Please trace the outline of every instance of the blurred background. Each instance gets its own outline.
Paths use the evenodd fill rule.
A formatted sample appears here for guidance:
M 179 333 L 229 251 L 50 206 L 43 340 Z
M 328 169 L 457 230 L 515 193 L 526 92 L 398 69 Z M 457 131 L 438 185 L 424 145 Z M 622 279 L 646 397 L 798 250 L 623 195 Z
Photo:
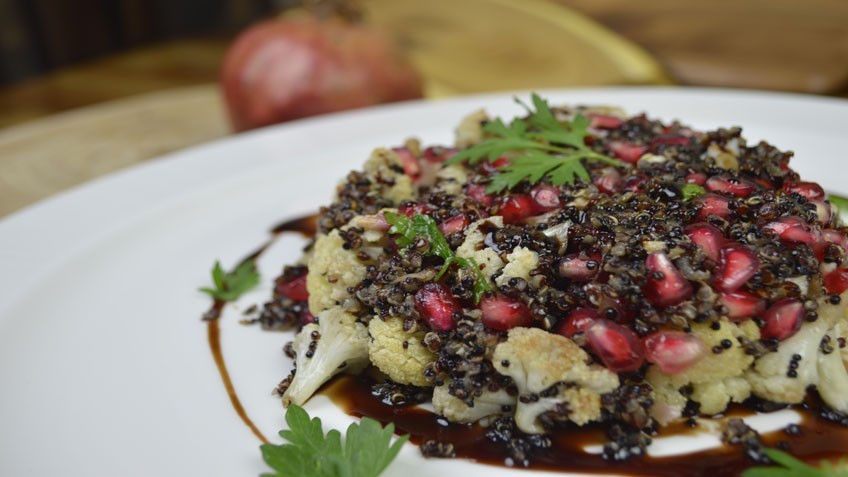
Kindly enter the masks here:
M 294 0 L 0 0 L 0 217 L 57 192 L 103 174 L 172 151 L 265 124 L 326 111 L 299 106 L 296 99 L 269 111 L 266 88 L 289 88 L 285 78 L 270 83 L 267 77 L 281 78 L 280 64 L 297 65 L 279 52 L 266 54 L 278 67 L 257 66 L 264 46 L 283 36 L 311 47 L 310 54 L 351 58 L 370 65 L 373 81 L 394 95 L 372 96 L 372 91 L 356 90 L 361 103 L 327 99 L 328 111 L 414 97 L 438 98 L 477 92 L 516 89 L 618 85 L 679 85 L 745 88 L 848 97 L 848 0 L 426 0 L 306 1 L 310 14 L 295 8 Z M 285 32 L 286 22 L 302 22 L 318 11 L 320 18 L 298 35 Z M 244 41 L 245 29 L 269 19 L 276 24 Z M 342 46 L 318 42 L 313 35 L 333 35 Z M 328 10 L 343 17 L 334 27 L 326 26 Z M 230 65 L 221 88 L 222 64 L 229 51 Z M 235 41 L 249 44 L 233 52 Z M 334 70 L 336 76 L 347 74 L 343 68 Z M 376 30 L 385 37 L 369 36 Z M 386 55 L 367 53 L 386 50 Z

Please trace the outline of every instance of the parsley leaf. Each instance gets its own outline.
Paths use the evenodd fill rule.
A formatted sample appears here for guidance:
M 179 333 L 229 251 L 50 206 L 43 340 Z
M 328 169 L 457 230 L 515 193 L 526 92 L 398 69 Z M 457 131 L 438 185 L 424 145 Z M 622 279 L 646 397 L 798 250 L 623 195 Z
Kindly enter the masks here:
M 830 194 L 827 199 L 834 205 L 838 208 L 840 213 L 848 213 L 848 198 L 832 194 Z
M 275 473 L 264 473 L 261 477 L 377 477 L 395 458 L 409 436 L 401 436 L 392 443 L 394 428 L 392 423 L 383 428 L 378 421 L 365 417 L 358 423 L 351 424 L 346 431 L 345 442 L 342 447 L 340 431 L 330 430 L 325 436 L 320 418 L 310 418 L 306 411 L 296 405 L 290 405 L 287 411 L 285 418 L 289 428 L 278 433 L 289 443 L 279 445 L 265 444 L 260 447 L 265 462 L 273 469 Z
M 782 451 L 775 449 L 763 449 L 766 454 L 778 467 L 773 466 L 763 467 L 753 467 L 748 469 L 742 473 L 742 477 L 848 477 L 848 464 L 843 459 L 835 468 L 828 461 L 822 461 L 819 468 L 811 466 Z
M 235 301 L 243 294 L 258 284 L 260 279 L 253 260 L 246 260 L 239 264 L 233 272 L 225 272 L 221 266 L 219 261 L 216 261 L 211 273 L 215 288 L 200 288 L 199 290 L 212 296 L 213 298 L 225 301 Z
M 428 254 L 440 257 L 445 261 L 435 280 L 440 279 L 454 263 L 462 267 L 473 270 L 477 276 L 473 289 L 473 295 L 475 302 L 479 302 L 485 292 L 491 290 L 490 285 L 477 264 L 472 258 L 457 257 L 439 230 L 435 221 L 427 215 L 416 214 L 411 218 L 401 214 L 387 212 L 383 214 L 387 222 L 393 226 L 389 229 L 389 234 L 398 234 L 397 241 L 398 245 L 405 247 L 415 242 L 418 237 L 425 237 L 430 243 L 430 248 Z
M 682 188 L 683 200 L 688 202 L 689 201 L 704 194 L 706 192 L 705 188 L 697 184 L 691 183 L 686 183 Z
M 493 176 L 486 192 L 496 193 L 511 189 L 524 180 L 535 183 L 547 176 L 551 183 L 556 186 L 573 183 L 578 178 L 584 181 L 591 179 L 581 160 L 595 160 L 618 166 L 623 164 L 619 161 L 595 152 L 585 145 L 585 138 L 590 135 L 588 131 L 590 121 L 582 115 L 576 116 L 572 121 L 563 123 L 556 119 L 546 100 L 534 93 L 532 99 L 534 110 L 517 99 L 528 111 L 527 119 L 515 119 L 508 128 L 499 117 L 488 123 L 482 129 L 491 136 L 476 145 L 461 151 L 445 163 L 452 164 L 464 161 L 474 164 L 484 159 L 493 161 L 510 152 L 509 164 L 499 167 L 500 174 Z

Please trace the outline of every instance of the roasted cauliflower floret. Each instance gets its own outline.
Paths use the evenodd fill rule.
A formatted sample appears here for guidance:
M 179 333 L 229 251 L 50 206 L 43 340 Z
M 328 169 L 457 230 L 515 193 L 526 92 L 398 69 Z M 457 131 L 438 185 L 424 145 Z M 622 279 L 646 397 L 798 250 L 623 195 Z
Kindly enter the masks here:
M 680 416 L 687 399 L 679 390 L 685 386 L 691 386 L 693 393 L 688 397 L 700 404 L 700 411 L 704 414 L 716 414 L 724 410 L 730 402 L 741 402 L 750 395 L 750 388 L 742 377 L 745 371 L 753 361 L 753 357 L 747 354 L 739 339 L 755 340 L 759 338 L 759 331 L 755 323 L 751 320 L 737 324 L 722 319 L 717 330 L 706 324 L 693 324 L 691 333 L 698 337 L 708 350 L 721 349 L 720 353 L 709 352 L 700 360 L 683 372 L 675 375 L 668 375 L 662 372 L 658 366 L 650 366 L 646 375 L 646 380 L 654 390 L 659 415 L 654 416 L 662 425 Z
M 511 278 L 521 278 L 527 281 L 531 281 L 530 272 L 539 266 L 539 257 L 538 253 L 525 247 L 516 247 L 512 252 L 507 255 L 507 263 L 502 270 L 502 274 L 495 279 L 497 285 L 501 286 L 507 284 Z
M 369 362 L 368 348 L 369 342 L 367 328 L 352 315 L 337 307 L 323 311 L 318 316 L 318 323 L 307 324 L 294 339 L 293 346 L 296 356 L 293 378 L 282 397 L 284 407 L 293 404 L 302 405 L 323 384 L 340 371 L 356 374 L 366 367 Z
M 388 149 L 382 148 L 377 148 L 372 153 L 370 157 L 364 166 L 365 173 L 373 179 L 376 184 L 380 184 L 382 189 L 381 195 L 390 200 L 395 204 L 408 200 L 413 200 L 415 190 L 413 186 L 411 178 L 404 173 L 403 163 L 400 157 L 394 152 Z
M 497 345 L 491 358 L 496 371 L 513 379 L 520 393 L 515 415 L 516 425 L 524 432 L 536 434 L 546 432 L 539 417 L 550 411 L 580 425 L 599 419 L 601 415 L 601 395 L 612 391 L 619 386 L 618 375 L 593 363 L 588 354 L 568 338 L 539 329 L 518 327 L 509 331 L 507 340 Z
M 434 387 L 432 402 L 436 413 L 447 418 L 450 422 L 469 423 L 475 422 L 488 416 L 510 413 L 517 400 L 515 396 L 511 396 L 503 389 L 493 392 L 484 390 L 481 395 L 474 398 L 472 407 L 468 405 L 465 401 L 450 394 L 448 385 Z
M 431 384 L 424 374 L 425 367 L 435 360 L 435 356 L 423 344 L 424 332 L 411 333 L 403 329 L 403 319 L 395 317 L 390 317 L 384 320 L 374 316 L 369 323 L 368 330 L 371 338 L 369 348 L 369 354 L 371 362 L 392 380 L 401 384 L 409 384 L 417 386 L 425 386 Z
M 797 403 L 802 402 L 810 385 L 816 385 L 826 403 L 837 411 L 848 412 L 845 403 L 845 394 L 837 395 L 848 380 L 844 363 L 840 369 L 837 360 L 827 356 L 821 356 L 822 341 L 827 336 L 833 338 L 839 335 L 844 325 L 848 311 L 848 292 L 845 292 L 838 306 L 823 302 L 818 309 L 818 319 L 813 322 L 805 322 L 796 334 L 779 343 L 777 350 L 761 356 L 745 375 L 751 384 L 753 393 L 761 398 L 776 402 L 789 403 Z M 794 362 L 794 373 L 789 373 L 790 365 Z
M 439 169 L 436 174 L 435 189 L 444 193 L 456 195 L 462 193 L 462 189 L 468 178 L 468 172 L 464 167 L 458 164 L 452 164 Z
M 307 277 L 307 288 L 309 292 L 309 309 L 316 314 L 338 305 L 349 296 L 348 288 L 358 285 L 364 277 L 366 272 L 366 267 L 357 259 L 356 254 L 344 248 L 344 242 L 338 230 L 332 230 L 329 234 L 319 237 L 316 241 L 308 261 L 309 273 Z
M 472 146 L 482 141 L 484 136 L 483 123 L 490 119 L 487 113 L 482 109 L 473 112 L 463 118 L 455 131 L 455 145 L 461 149 Z
M 479 220 L 469 225 L 465 232 L 465 239 L 461 245 L 456 249 L 456 255 L 463 258 L 472 258 L 479 265 L 484 276 L 491 280 L 492 275 L 504 267 L 504 263 L 496 251 L 488 247 L 484 242 L 486 234 L 479 229 L 483 227 L 503 228 L 503 218 L 499 216 L 494 216 L 488 218 Z

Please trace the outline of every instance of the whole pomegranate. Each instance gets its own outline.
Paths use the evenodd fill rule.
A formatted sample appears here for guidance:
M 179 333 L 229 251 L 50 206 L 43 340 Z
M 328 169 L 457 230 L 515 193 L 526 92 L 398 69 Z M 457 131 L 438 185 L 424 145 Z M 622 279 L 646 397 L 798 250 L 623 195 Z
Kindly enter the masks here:
M 412 66 L 403 59 L 393 42 L 386 36 L 364 25 L 337 17 L 319 18 L 313 15 L 288 15 L 259 23 L 249 28 L 238 37 L 225 56 L 221 73 L 221 86 L 234 130 L 241 131 L 303 117 L 383 103 L 422 97 L 422 82 Z

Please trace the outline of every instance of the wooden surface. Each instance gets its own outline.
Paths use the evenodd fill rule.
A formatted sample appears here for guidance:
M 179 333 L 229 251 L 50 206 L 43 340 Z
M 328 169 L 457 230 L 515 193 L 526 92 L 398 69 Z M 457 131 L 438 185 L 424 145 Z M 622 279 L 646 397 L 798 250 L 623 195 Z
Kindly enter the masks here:
M 424 78 L 428 96 L 435 97 L 490 90 L 618 84 L 659 84 L 671 81 L 686 84 L 734 86 L 839 94 L 848 93 L 848 0 L 641 0 L 633 3 L 620 0 L 427 0 L 365 0 L 372 22 L 394 34 Z M 0 216 L 92 178 L 168 152 L 224 136 L 229 132 L 215 83 L 227 40 L 203 39 L 159 45 L 65 70 L 0 91 L 0 128 L 0 161 Z

